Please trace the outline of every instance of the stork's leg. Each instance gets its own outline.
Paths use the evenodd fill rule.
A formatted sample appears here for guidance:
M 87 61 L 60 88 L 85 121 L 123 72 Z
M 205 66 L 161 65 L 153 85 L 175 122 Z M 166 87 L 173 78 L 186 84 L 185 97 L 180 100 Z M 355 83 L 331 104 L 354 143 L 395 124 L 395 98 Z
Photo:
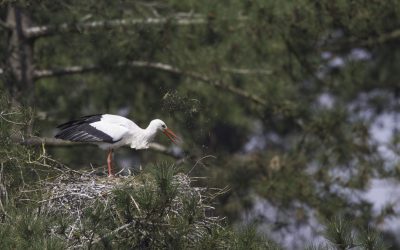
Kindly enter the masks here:
M 110 148 L 107 159 L 108 169 L 108 175 L 109 177 L 113 176 L 112 171 L 112 158 L 113 150 L 111 149 Z

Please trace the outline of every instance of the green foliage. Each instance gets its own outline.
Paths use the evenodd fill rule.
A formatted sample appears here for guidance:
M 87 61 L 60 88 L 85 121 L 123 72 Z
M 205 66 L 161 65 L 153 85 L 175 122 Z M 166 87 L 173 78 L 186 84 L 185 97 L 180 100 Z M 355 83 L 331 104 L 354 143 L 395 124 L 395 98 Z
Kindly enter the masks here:
M 0 235 L 1 239 L 0 244 L 1 249 L 54 249 L 62 249 L 67 247 L 67 244 L 57 237 L 50 233 L 53 229 L 52 227 L 58 223 L 53 220 L 55 219 L 59 220 L 62 218 L 49 218 L 36 212 L 35 209 L 29 208 L 18 208 L 9 206 L 6 210 L 11 211 L 6 219 L 0 223 Z
M 344 220 L 341 218 L 337 218 L 336 220 L 332 221 L 330 225 L 328 226 L 326 234 L 327 239 L 334 243 L 338 249 L 344 249 L 353 248 L 355 245 L 354 241 L 353 243 L 354 238 L 353 231 L 352 233 L 352 228 L 349 222 Z
M 280 248 L 276 245 L 271 243 L 266 243 L 264 238 L 257 233 L 256 228 L 255 226 L 250 225 L 245 227 L 239 231 L 237 240 L 235 242 L 233 249 L 278 249 Z
M 27 134 L 26 132 L 32 123 L 32 113 L 29 109 L 13 105 L 7 95 L 2 95 L 0 98 L 0 182 L 0 217 L 4 216 L 4 211 L 1 205 L 7 205 L 11 200 L 12 195 L 22 195 L 16 192 L 25 186 L 44 177 L 49 175 L 49 170 L 54 166 L 61 165 L 53 161 L 49 166 L 49 160 L 44 147 L 40 148 L 28 147 L 21 143 L 23 139 Z
M 343 219 L 342 217 L 337 217 L 328 224 L 325 234 L 327 239 L 331 242 L 334 249 L 355 249 L 359 247 L 362 249 L 370 250 L 375 249 L 388 249 L 388 247 L 382 240 L 380 233 L 373 229 L 369 228 L 366 230 L 362 230 L 355 228 L 351 225 L 351 221 Z
M 368 250 L 379 249 L 387 249 L 389 248 L 388 244 L 385 244 L 380 233 L 373 229 L 369 228 L 360 233 L 358 241 L 363 248 Z

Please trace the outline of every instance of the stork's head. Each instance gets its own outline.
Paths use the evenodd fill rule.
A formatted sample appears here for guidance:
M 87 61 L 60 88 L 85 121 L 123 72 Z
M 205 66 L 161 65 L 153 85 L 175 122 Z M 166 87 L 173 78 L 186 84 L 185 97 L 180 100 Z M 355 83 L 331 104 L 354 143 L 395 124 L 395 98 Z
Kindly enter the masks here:
M 150 125 L 154 126 L 156 129 L 162 131 L 172 142 L 176 144 L 178 138 L 173 131 L 166 126 L 165 122 L 159 119 L 156 119 L 151 121 Z

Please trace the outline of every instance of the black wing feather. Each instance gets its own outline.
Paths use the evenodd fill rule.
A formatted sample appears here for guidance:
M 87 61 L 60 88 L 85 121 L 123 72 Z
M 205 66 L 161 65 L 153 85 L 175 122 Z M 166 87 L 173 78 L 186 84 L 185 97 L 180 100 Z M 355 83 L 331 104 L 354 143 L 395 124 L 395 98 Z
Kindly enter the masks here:
M 69 121 L 65 123 L 58 125 L 57 128 L 62 129 L 63 129 L 74 126 L 74 125 L 78 125 L 86 123 L 91 123 L 102 120 L 101 119 L 103 114 L 94 114 L 96 115 L 92 115 L 84 116 L 78 119 Z
M 84 142 L 100 142 L 115 143 L 112 137 L 90 125 L 91 123 L 95 122 L 100 121 L 102 116 L 100 113 L 96 115 L 91 115 L 82 117 L 78 119 L 67 122 L 56 127 L 62 130 L 56 134 L 55 138 L 73 141 Z

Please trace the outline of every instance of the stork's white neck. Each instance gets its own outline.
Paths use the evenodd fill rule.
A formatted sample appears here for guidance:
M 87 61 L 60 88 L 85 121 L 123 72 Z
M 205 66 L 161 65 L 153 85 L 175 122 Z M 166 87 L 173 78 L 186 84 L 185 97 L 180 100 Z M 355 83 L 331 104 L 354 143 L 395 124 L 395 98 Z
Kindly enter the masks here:
M 147 128 L 143 129 L 136 127 L 138 128 L 133 131 L 132 130 L 132 135 L 128 141 L 127 140 L 127 144 L 130 144 L 131 148 L 140 149 L 145 149 L 149 147 L 149 143 L 153 141 L 156 135 L 159 130 L 161 131 L 161 127 L 164 123 L 160 120 L 158 119 L 154 119 L 156 120 L 151 121 Z
M 158 131 L 158 125 L 154 120 L 152 121 L 151 121 L 147 128 L 145 130 L 144 129 L 147 142 L 149 142 L 153 141 Z

